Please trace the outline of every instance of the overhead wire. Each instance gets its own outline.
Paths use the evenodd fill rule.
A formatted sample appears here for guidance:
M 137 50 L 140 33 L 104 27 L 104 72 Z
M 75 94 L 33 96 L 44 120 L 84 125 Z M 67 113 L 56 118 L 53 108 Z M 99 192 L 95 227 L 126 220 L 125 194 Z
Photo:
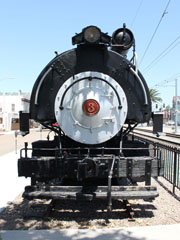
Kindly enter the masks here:
M 154 84 L 151 88 L 153 89 L 168 88 L 168 94 L 169 92 L 169 88 L 171 87 L 175 87 L 175 78 L 176 80 L 177 78 L 177 81 L 180 76 L 180 72 L 179 72 L 175 74 L 174 74 L 170 77 L 169 77 L 166 79 L 158 83 Z M 173 81 L 174 83 L 172 83 Z M 172 92 L 171 93 L 172 95 Z
M 172 0 L 169 0 L 165 8 L 159 21 L 151 38 L 146 48 L 139 64 L 140 65 L 144 59 L 145 56 L 152 42 L 159 27 L 161 22 L 162 22 L 163 18 L 167 12 L 167 9 L 171 1 Z
M 180 43 L 180 41 L 178 41 L 180 38 L 180 34 L 172 43 L 157 56 L 150 64 L 143 69 L 144 74 L 145 73 L 147 72 L 156 64 L 169 53 Z
M 12 77 L 2 77 L 4 78 L 0 78 L 0 81 L 9 80 L 16 79 Z
M 134 17 L 130 26 L 131 28 L 133 26 L 138 14 L 143 2 L 143 0 L 141 0 L 141 1 L 137 9 Z
M 165 79 L 162 81 L 153 85 L 152 88 L 157 87 L 165 86 L 163 85 L 166 84 L 169 82 L 175 81 L 173 80 L 179 77 L 180 77 L 180 72 L 178 73 L 177 73 L 166 79 Z

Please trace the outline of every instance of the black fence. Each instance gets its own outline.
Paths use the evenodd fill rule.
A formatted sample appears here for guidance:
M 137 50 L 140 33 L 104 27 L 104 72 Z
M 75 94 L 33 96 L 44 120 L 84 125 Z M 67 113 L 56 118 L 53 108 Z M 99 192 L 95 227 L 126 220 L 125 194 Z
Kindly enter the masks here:
M 180 149 L 170 146 L 163 144 L 157 143 L 147 140 L 144 139 L 140 137 L 134 137 L 142 141 L 147 142 L 151 145 L 151 148 L 149 148 L 154 150 L 150 150 L 150 154 L 152 157 L 156 157 L 160 160 L 159 163 L 161 164 L 160 168 L 163 167 L 164 169 L 163 177 L 169 182 L 172 184 L 172 190 L 173 194 L 175 194 L 175 190 L 176 188 L 180 190 Z
M 180 178 L 179 180 L 180 172 L 180 150 L 176 148 L 168 146 L 160 145 L 159 143 L 159 151 L 162 161 L 164 161 L 164 178 L 173 184 L 173 193 L 175 193 L 175 188 L 176 186 L 179 190 L 180 188 Z

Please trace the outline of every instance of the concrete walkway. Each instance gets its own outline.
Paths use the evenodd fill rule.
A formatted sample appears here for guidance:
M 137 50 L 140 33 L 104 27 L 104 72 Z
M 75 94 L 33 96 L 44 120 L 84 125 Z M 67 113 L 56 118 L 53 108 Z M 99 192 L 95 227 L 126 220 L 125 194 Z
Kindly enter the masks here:
M 1 231 L 1 235 L 0 239 L 3 240 L 88 240 L 92 239 L 99 240 L 180 240 L 180 224 L 176 225 L 170 225 L 141 227 L 137 227 L 113 229 L 87 229 L 89 230 L 82 229 L 77 229 L 55 230 L 46 230 L 24 231 L 18 231 L 14 230 L 12 231 Z
M 0 156 L 0 213 L 3 209 L 3 208 L 7 206 L 9 201 L 10 202 L 13 201 L 17 196 L 19 194 L 23 191 L 25 186 L 30 184 L 30 179 L 26 179 L 23 177 L 18 177 L 17 165 L 17 161 L 19 156 L 19 151 L 17 155 L 13 152 L 2 156 Z

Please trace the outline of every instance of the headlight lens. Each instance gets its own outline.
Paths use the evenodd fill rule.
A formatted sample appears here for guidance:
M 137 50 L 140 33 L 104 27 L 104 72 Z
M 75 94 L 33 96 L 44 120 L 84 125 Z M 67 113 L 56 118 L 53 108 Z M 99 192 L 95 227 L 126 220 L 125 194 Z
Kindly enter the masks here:
M 84 31 L 84 38 L 87 42 L 91 43 L 95 43 L 99 41 L 100 39 L 101 33 L 99 28 L 98 30 L 98 28 L 94 26 L 89 26 L 91 27 L 87 27 Z

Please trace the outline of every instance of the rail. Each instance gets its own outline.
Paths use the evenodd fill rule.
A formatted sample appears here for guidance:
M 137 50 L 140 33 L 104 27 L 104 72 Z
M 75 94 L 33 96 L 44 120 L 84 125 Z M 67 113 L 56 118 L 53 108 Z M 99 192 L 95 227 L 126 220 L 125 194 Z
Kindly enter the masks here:
M 27 158 L 28 156 L 28 152 L 37 151 L 47 151 L 52 152 L 56 157 L 60 152 L 73 151 L 72 152 L 77 154 L 78 155 L 86 155 L 86 157 L 88 157 L 93 154 L 99 152 L 100 157 L 101 156 L 104 156 L 105 154 L 112 155 L 119 155 L 119 152 L 123 150 L 135 151 L 148 150 L 152 151 L 155 149 L 153 148 L 145 148 L 147 147 L 141 148 L 143 147 L 137 148 L 107 148 L 103 147 L 95 148 L 79 148 L 81 147 L 75 148 L 29 148 L 27 142 L 25 142 L 25 147 L 21 149 L 20 150 L 20 158 Z M 109 152 L 110 151 L 114 154 L 109 154 Z M 118 154 L 115 154 L 116 153 Z
M 178 138 L 179 140 L 180 136 L 180 135 L 175 133 L 165 132 L 164 131 L 165 136 L 174 138 Z M 145 129 L 137 128 L 135 130 L 142 132 L 154 133 L 153 132 L 153 131 L 149 129 Z

